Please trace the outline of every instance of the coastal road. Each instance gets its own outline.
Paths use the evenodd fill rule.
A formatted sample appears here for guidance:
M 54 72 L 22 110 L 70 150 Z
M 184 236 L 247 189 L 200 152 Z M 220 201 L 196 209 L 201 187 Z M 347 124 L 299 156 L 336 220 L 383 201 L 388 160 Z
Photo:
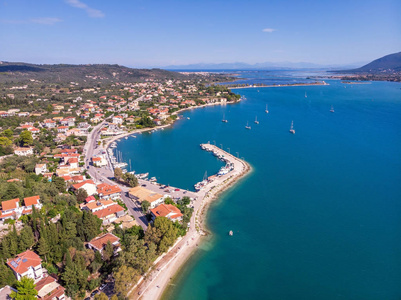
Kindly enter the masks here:
M 105 122 L 102 122 L 94 128 L 88 136 L 87 141 L 84 148 L 85 162 L 85 167 L 92 179 L 97 184 L 104 182 L 113 185 L 117 184 L 117 183 L 108 179 L 114 177 L 114 172 L 110 164 L 110 163 L 106 166 L 98 168 L 90 164 L 92 157 L 98 155 L 103 154 L 106 150 L 102 145 L 98 146 L 97 141 L 100 137 L 100 130 Z M 130 188 L 118 184 L 121 189 L 122 189 L 121 198 L 124 202 L 128 209 L 129 214 L 134 217 L 137 223 L 145 230 L 147 229 L 148 223 L 140 208 L 130 199 L 125 195 Z

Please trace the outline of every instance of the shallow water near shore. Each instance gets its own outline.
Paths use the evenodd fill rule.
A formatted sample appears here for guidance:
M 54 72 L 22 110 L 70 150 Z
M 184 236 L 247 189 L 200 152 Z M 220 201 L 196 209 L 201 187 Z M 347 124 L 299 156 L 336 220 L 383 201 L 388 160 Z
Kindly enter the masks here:
M 242 157 L 252 165 L 253 172 L 221 196 L 218 202 L 212 205 L 208 214 L 207 226 L 213 233 L 212 247 L 208 251 L 200 250 L 182 270 L 170 287 L 165 299 L 364 299 L 401 299 L 401 155 L 401 84 L 380 82 L 364 85 L 346 85 L 339 81 L 327 80 L 330 86 L 318 86 L 242 89 L 234 91 L 246 96 L 247 100 L 231 105 L 210 107 L 183 112 L 184 118 L 167 129 L 119 141 L 118 149 L 136 172 L 150 172 L 150 176 L 156 176 L 159 182 L 183 188 L 191 188 L 194 183 L 201 180 L 205 172 L 209 175 L 216 173 L 222 163 L 209 153 L 201 150 L 198 144 L 210 141 Z M 296 135 L 291 135 L 288 130 L 293 119 Z M 259 126 L 254 123 L 255 115 L 260 122 Z M 252 129 L 245 130 L 247 120 Z M 224 113 L 228 123 L 221 122 Z M 233 230 L 234 236 L 228 236 L 228 230 Z M 331 104 L 336 113 L 329 113 Z M 264 112 L 267 103 L 270 114 Z

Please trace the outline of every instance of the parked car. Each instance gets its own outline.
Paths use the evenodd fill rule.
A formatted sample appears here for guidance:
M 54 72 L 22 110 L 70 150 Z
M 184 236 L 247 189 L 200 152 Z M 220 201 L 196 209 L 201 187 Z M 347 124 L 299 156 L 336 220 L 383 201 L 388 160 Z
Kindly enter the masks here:
M 106 284 L 102 284 L 99 289 L 101 291 L 108 285 Z
M 100 290 L 96 290 L 92 292 L 90 296 L 93 297 L 100 292 L 98 291 Z

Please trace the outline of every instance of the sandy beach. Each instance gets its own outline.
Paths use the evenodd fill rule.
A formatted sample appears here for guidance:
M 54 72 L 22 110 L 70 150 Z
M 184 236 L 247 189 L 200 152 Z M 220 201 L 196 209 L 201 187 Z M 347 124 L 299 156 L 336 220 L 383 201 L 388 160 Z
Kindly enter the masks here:
M 202 236 L 207 235 L 207 230 L 205 226 L 206 215 L 209 206 L 220 194 L 228 189 L 251 171 L 250 165 L 244 161 L 228 153 L 213 145 L 204 144 L 211 150 L 223 155 L 234 166 L 232 171 L 225 175 L 219 177 L 212 182 L 206 185 L 203 189 L 196 193 L 197 197 L 194 203 L 194 212 L 191 219 L 191 225 L 186 235 L 178 242 L 174 246 L 170 248 L 168 252 L 158 259 L 151 271 L 147 274 L 146 278 L 130 291 L 129 299 L 160 299 L 172 279 L 175 275 L 190 257 L 200 244 Z

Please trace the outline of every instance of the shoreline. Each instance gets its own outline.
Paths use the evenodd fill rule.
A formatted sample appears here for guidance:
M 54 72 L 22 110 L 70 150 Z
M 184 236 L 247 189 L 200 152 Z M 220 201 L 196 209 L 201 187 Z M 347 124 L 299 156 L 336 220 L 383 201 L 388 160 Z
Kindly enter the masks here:
M 254 88 L 262 88 L 281 87 L 290 87 L 309 86 L 322 86 L 331 85 L 327 83 L 323 81 L 324 82 L 313 83 L 309 83 L 301 84 L 303 83 L 291 84 L 285 84 L 273 85 L 255 86 L 250 86 L 236 87 L 232 87 L 228 86 L 229 89 L 235 89 Z
M 206 189 L 198 192 L 199 196 L 197 200 L 201 204 L 196 209 L 191 219 L 191 228 L 184 237 L 165 254 L 153 267 L 154 271 L 149 272 L 146 276 L 149 279 L 143 280 L 130 291 L 130 299 L 160 299 L 165 295 L 166 289 L 172 280 L 183 267 L 203 241 L 202 237 L 204 237 L 211 234 L 206 227 L 206 220 L 210 205 L 223 193 L 231 188 L 252 171 L 252 167 L 246 162 L 216 147 L 211 145 L 211 148 L 216 148 L 232 161 L 236 164 L 237 168 L 232 171 L 227 177 L 221 177 L 222 180 L 216 184 L 210 183 Z
M 168 124 L 163 125 L 159 125 L 151 128 L 146 128 L 136 129 L 130 132 L 126 132 L 109 138 L 103 139 L 108 142 L 105 144 L 104 149 L 108 149 L 111 143 L 117 140 L 125 137 L 144 132 L 152 131 L 153 130 L 157 130 L 171 126 L 178 120 L 181 120 L 178 118 L 172 122 Z M 242 100 L 238 100 L 238 101 L 223 102 L 219 102 L 206 104 L 179 109 L 179 110 L 172 113 L 171 115 L 176 115 L 181 112 L 194 109 L 203 108 L 210 106 L 220 105 L 233 104 L 238 103 Z

